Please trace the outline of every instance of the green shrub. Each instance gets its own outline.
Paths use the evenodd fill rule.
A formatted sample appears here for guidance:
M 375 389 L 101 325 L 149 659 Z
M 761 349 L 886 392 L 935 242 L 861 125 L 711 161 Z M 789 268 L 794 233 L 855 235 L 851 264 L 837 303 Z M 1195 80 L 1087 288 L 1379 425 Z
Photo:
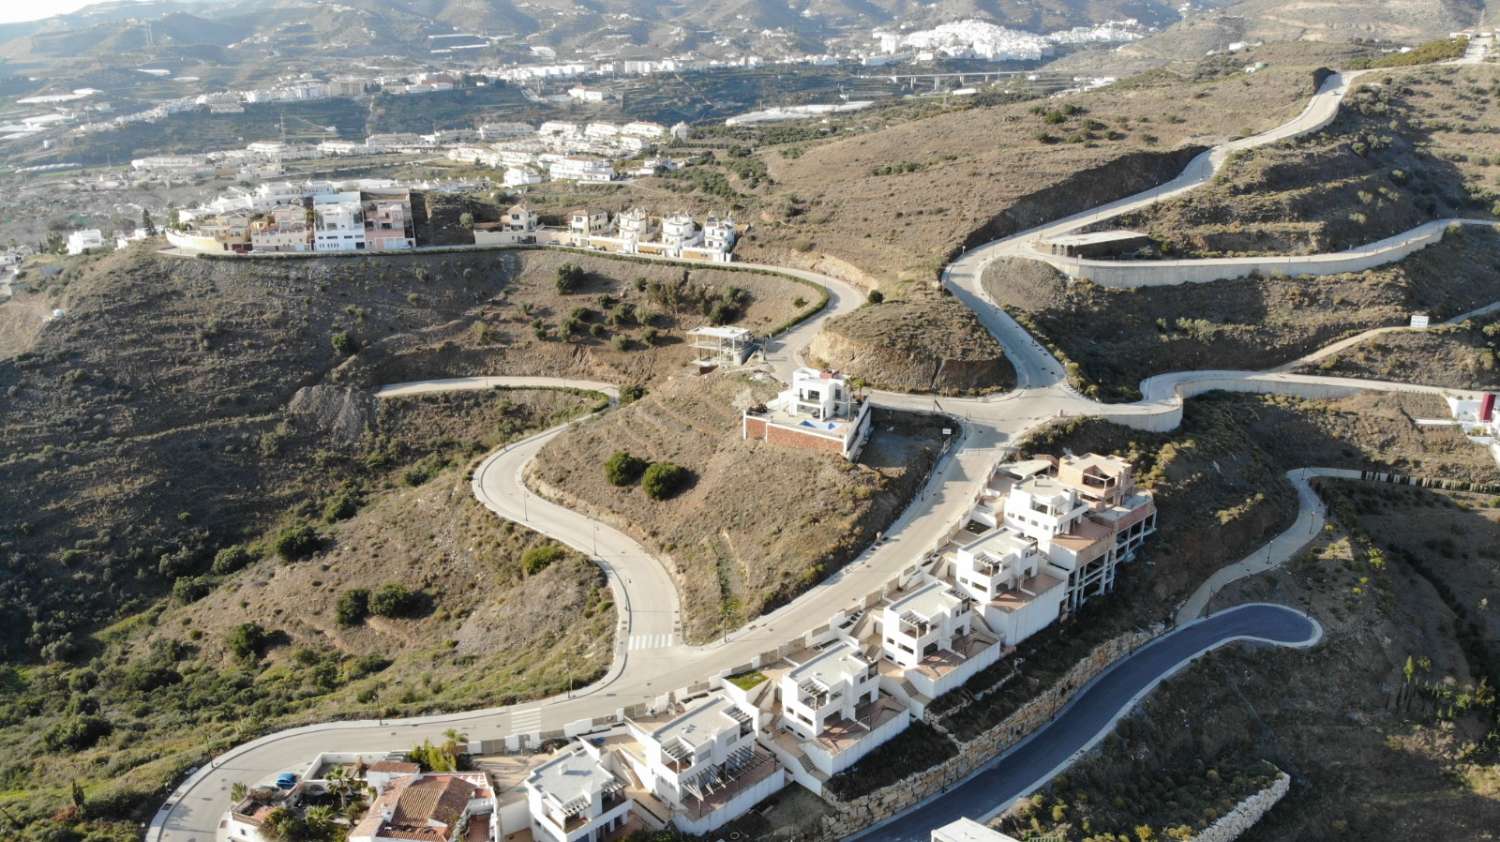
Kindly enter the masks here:
M 529 575 L 540 573 L 553 563 L 564 557 L 564 549 L 557 544 L 548 543 L 529 548 L 522 554 L 521 563 L 523 570 Z
M 351 356 L 357 353 L 359 349 L 358 341 L 346 331 L 340 331 L 333 333 L 330 339 L 333 349 L 339 354 L 345 356 Z
M 183 576 L 178 578 L 173 582 L 172 592 L 174 599 L 181 603 L 186 604 L 194 602 L 204 597 L 212 590 L 214 583 L 211 578 L 204 576 Z
M 368 603 L 370 613 L 383 617 L 394 618 L 403 617 L 416 613 L 421 604 L 422 596 L 420 591 L 414 591 L 399 583 L 386 583 L 370 595 Z
M 321 548 L 324 538 L 318 531 L 308 524 L 301 524 L 283 528 L 274 536 L 273 549 L 284 561 L 296 561 L 306 559 L 317 553 Z
M 689 482 L 691 475 L 687 469 L 669 462 L 658 462 L 650 465 L 644 472 L 641 479 L 642 487 L 649 498 L 656 500 L 666 500 L 680 492 Z
M 245 567 L 257 558 L 244 544 L 236 544 L 219 550 L 214 557 L 211 568 L 213 573 L 217 575 L 227 575 Z
M 867 296 L 868 303 L 877 305 L 883 303 L 885 299 L 883 294 L 880 290 L 876 289 L 870 291 Z
M 619 487 L 627 486 L 636 482 L 647 468 L 649 463 L 624 451 L 617 451 L 606 460 L 604 467 L 606 478 L 610 484 Z
M 238 657 L 245 659 L 257 658 L 262 654 L 269 638 L 265 630 L 257 623 L 250 622 L 237 625 L 226 634 L 225 643 L 229 651 Z
M 568 294 L 577 291 L 583 284 L 587 276 L 585 270 L 573 263 L 565 263 L 558 267 L 556 278 L 556 288 L 559 293 Z
M 69 751 L 80 751 L 91 747 L 104 737 L 113 732 L 112 724 L 106 719 L 96 716 L 72 716 L 54 724 L 43 733 L 43 742 L 52 752 Z
M 355 588 L 341 594 L 336 605 L 335 615 L 337 623 L 341 626 L 348 627 L 357 625 L 363 622 L 370 613 L 370 593 L 367 589 Z
M 359 493 L 353 487 L 345 486 L 326 501 L 323 510 L 322 515 L 325 522 L 332 523 L 350 518 L 357 513 L 361 501 Z

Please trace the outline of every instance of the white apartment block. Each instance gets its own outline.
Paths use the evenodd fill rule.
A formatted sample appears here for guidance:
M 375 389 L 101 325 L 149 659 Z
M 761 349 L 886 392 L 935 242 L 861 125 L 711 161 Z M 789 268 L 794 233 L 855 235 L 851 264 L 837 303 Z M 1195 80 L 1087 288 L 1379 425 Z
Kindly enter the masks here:
M 179 172 L 202 171 L 208 169 L 208 162 L 206 156 L 200 155 L 160 155 L 140 158 L 131 160 L 131 168 L 135 170 L 150 171 L 164 171 Z
M 883 637 L 882 656 L 904 668 L 911 669 L 919 665 L 923 657 L 951 647 L 955 639 L 969 634 L 972 626 L 972 598 L 955 592 L 943 582 L 931 581 L 886 606 L 883 612 Z
M 785 776 L 775 757 L 756 742 L 771 718 L 752 704 L 733 699 L 722 689 L 688 704 L 685 710 L 657 720 L 626 721 L 635 744 L 621 753 L 644 788 L 672 808 L 672 822 L 682 831 L 696 836 L 709 833 L 738 817 L 785 785 Z
M 837 453 L 850 462 L 857 458 L 870 433 L 870 403 L 855 394 L 845 378 L 837 373 L 808 368 L 799 368 L 794 371 L 791 386 L 765 405 L 746 409 L 742 416 L 742 439 L 761 439 L 773 444 Z
M 922 579 L 914 583 L 908 592 L 892 600 L 883 610 L 880 625 L 882 658 L 901 670 L 902 683 L 893 688 L 920 713 L 930 701 L 962 685 L 980 670 L 998 661 L 1002 653 L 1002 643 L 976 614 L 974 598 L 942 580 Z
M 778 691 L 782 713 L 780 724 L 800 740 L 802 752 L 822 775 L 831 776 L 849 767 L 878 746 L 906 729 L 910 722 L 910 711 L 881 692 L 878 666 L 863 655 L 852 640 L 846 638 L 831 643 L 787 672 L 782 678 Z
M 363 210 L 358 191 L 314 195 L 312 199 L 312 208 L 314 216 L 314 250 L 319 252 L 364 250 L 366 246 Z
M 99 229 L 83 229 L 71 232 L 68 236 L 66 248 L 69 255 L 79 255 L 90 249 L 101 248 L 105 245 L 102 233 Z
M 633 121 L 620 127 L 620 133 L 641 137 L 650 140 L 658 140 L 664 138 L 667 134 L 667 128 L 658 123 L 643 121 Z
M 971 539 L 959 553 L 957 567 L 967 571 L 969 581 L 1005 586 L 1005 598 L 990 596 L 1020 613 L 1011 626 L 1016 633 L 1032 628 L 1056 597 L 1050 595 L 1053 578 L 1065 583 L 1061 611 L 1071 613 L 1093 596 L 1113 590 L 1118 563 L 1132 560 L 1144 540 L 1155 531 L 1156 509 L 1150 493 L 1136 489 L 1129 463 L 1121 459 L 1090 454 L 1058 460 L 1037 459 L 998 465 L 970 516 Z M 1013 538 L 998 538 L 988 530 L 1005 530 Z M 1046 564 L 1036 568 L 1034 553 L 1046 558 Z M 1019 640 L 1006 635 L 1006 644 L 1015 645 Z M 982 589 L 969 585 L 978 600 Z M 1023 547 L 1034 543 L 1034 551 Z
M 609 160 L 569 157 L 549 163 L 549 176 L 554 180 L 573 180 L 583 182 L 610 182 L 615 176 L 613 165 Z
M 1012 647 L 1059 619 L 1067 593 L 1064 578 L 1048 571 L 1048 560 L 1035 540 L 1001 528 L 961 545 L 956 552 L 952 575 L 957 586 L 975 600 L 984 621 L 1006 646 Z
M 524 782 L 530 815 L 532 837 L 537 842 L 595 842 L 624 827 L 632 808 L 632 800 L 625 795 L 626 780 L 612 768 L 612 758 L 604 756 L 594 745 L 579 741 L 571 749 L 534 769 Z
M 479 138 L 484 141 L 490 142 L 530 137 L 536 134 L 537 130 L 528 124 L 519 122 L 496 122 L 481 124 L 478 130 Z

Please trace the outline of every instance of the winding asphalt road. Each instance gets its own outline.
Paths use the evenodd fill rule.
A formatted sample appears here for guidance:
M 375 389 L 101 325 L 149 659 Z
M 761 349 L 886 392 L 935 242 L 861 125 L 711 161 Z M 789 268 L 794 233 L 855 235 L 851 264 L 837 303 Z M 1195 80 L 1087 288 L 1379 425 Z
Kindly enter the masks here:
M 853 838 L 882 842 L 928 842 L 932 829 L 964 816 L 984 820 L 1002 811 L 1018 799 L 1035 790 L 1109 733 L 1115 722 L 1163 680 L 1180 671 L 1203 653 L 1235 641 L 1253 641 L 1298 648 L 1312 647 L 1321 637 L 1321 626 L 1302 613 L 1280 605 L 1246 604 L 1182 626 L 1122 659 L 1079 691 L 1048 725 L 1012 749 L 995 758 L 962 783 L 943 794 Z
M 786 606 L 707 646 L 688 646 L 680 640 L 680 609 L 668 569 L 626 534 L 529 492 L 521 480 L 526 464 L 559 430 L 550 430 L 491 454 L 475 469 L 475 496 L 500 516 L 528 526 L 599 559 L 622 610 L 614 662 L 605 679 L 578 692 L 510 707 L 401 720 L 325 723 L 281 732 L 235 747 L 188 777 L 153 819 L 145 837 L 152 842 L 207 842 L 214 837 L 233 782 L 256 782 L 303 763 L 319 750 L 370 751 L 399 749 L 458 725 L 473 739 L 532 734 L 614 715 L 628 705 L 652 701 L 675 689 L 706 680 L 825 623 L 835 610 L 851 606 L 920 558 L 966 514 L 994 462 L 1027 432 L 1057 417 L 1091 415 L 1149 429 L 1171 429 L 1180 421 L 1183 397 L 1209 388 L 1300 389 L 1414 388 L 1273 372 L 1185 372 L 1153 378 L 1142 385 L 1146 400 L 1132 404 L 1099 404 L 1068 388 L 1063 366 L 987 296 L 980 283 L 985 267 L 999 257 L 1024 256 L 1031 239 L 1059 234 L 1180 194 L 1207 181 L 1231 152 L 1317 130 L 1332 120 L 1354 74 L 1330 78 L 1299 116 L 1270 132 L 1226 144 L 1197 156 L 1181 176 L 1155 189 L 971 250 L 944 270 L 943 280 L 1001 342 L 1017 371 L 1019 389 L 1005 395 L 963 399 L 876 392 L 870 397 L 881 406 L 962 416 L 962 432 L 916 499 L 887 531 L 887 540 Z M 1309 645 L 1311 622 L 1284 608 L 1266 607 L 1227 611 L 1148 647 L 1095 683 L 1110 692 L 1091 692 L 1074 703 L 1076 718 L 1023 754 L 1029 742 L 1008 755 L 989 788 L 959 788 L 969 799 L 921 809 L 890 832 L 917 834 L 928 815 L 985 814 L 993 808 L 999 795 L 1050 776 L 1052 768 L 1104 733 L 1110 718 L 1128 707 L 1119 692 L 1143 693 L 1198 651 L 1245 635 L 1290 645 Z M 768 351 L 769 371 L 785 381 L 825 320 L 858 307 L 864 295 L 844 282 L 803 270 L 762 267 L 824 285 L 831 298 L 821 312 L 774 341 Z M 562 386 L 612 391 L 607 384 L 544 378 L 497 377 L 399 384 L 380 390 L 382 398 L 462 388 Z

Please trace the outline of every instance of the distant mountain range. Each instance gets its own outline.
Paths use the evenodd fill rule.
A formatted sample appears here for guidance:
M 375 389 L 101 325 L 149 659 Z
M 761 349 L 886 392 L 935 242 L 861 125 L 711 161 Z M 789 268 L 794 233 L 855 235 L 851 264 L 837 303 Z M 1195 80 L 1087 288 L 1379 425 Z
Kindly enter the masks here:
M 710 57 L 755 53 L 772 57 L 790 52 L 820 52 L 851 37 L 867 38 L 874 28 L 918 28 L 966 18 L 988 19 L 1008 27 L 1041 33 L 1126 19 L 1166 31 L 1158 37 L 1169 42 L 1186 9 L 1189 21 L 1211 15 L 1234 22 L 1214 29 L 1255 37 L 1333 39 L 1384 37 L 1416 40 L 1480 21 L 1484 0 L 1131 0 L 710 0 L 338 0 L 152 0 L 98 4 L 72 14 L 26 23 L 0 25 L 0 58 L 17 67 L 41 67 L 74 60 L 150 62 L 162 58 L 242 65 L 266 58 L 392 56 L 421 58 L 457 41 L 433 37 L 467 32 L 480 37 L 464 43 L 483 45 L 463 53 L 484 60 L 514 60 L 541 46 L 557 49 L 559 56 L 606 57 L 658 56 L 692 50 Z M 1201 26 L 1183 39 L 1198 45 L 1204 31 Z

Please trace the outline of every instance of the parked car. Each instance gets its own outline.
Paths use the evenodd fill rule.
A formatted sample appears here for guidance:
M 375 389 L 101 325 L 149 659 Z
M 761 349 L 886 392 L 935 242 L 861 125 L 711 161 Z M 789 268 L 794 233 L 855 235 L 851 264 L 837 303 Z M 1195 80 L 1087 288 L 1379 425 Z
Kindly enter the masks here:
M 275 784 L 278 789 L 285 790 L 290 790 L 295 786 L 298 780 L 298 775 L 290 772 L 284 772 L 276 777 Z

